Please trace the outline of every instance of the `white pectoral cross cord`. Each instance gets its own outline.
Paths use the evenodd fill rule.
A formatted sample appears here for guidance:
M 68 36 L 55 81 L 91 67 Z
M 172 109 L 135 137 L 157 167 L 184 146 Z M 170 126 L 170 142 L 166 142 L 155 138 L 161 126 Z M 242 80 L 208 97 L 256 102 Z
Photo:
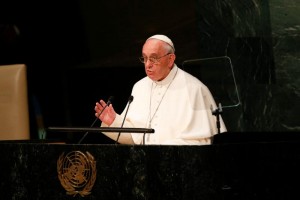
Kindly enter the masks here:
M 171 84 L 175 78 L 177 73 L 178 69 L 177 70 L 169 84 L 168 84 L 161 97 L 157 102 L 157 103 L 156 107 L 152 107 L 154 108 L 151 107 L 156 105 L 152 105 L 152 100 L 153 96 L 154 98 L 158 96 L 157 91 L 158 90 L 157 87 L 159 85 L 155 84 L 157 85 L 153 88 L 154 83 L 152 81 L 150 95 L 149 112 L 149 117 L 148 128 L 152 128 L 151 124 L 164 98 Z

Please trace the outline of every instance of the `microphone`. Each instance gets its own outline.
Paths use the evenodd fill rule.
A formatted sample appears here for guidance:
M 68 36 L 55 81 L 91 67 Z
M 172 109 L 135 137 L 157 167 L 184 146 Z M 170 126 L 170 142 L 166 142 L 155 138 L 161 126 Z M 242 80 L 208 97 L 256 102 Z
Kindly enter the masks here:
M 129 107 L 131 103 L 133 100 L 133 96 L 131 95 L 128 100 L 128 104 L 126 112 L 124 116 L 123 121 L 121 125 L 121 127 L 122 129 L 127 115 L 127 113 L 129 109 Z M 120 133 L 119 131 L 118 136 L 116 140 L 115 144 L 117 144 L 120 136 L 121 135 L 121 131 Z
M 92 128 L 96 122 L 99 118 L 100 116 L 106 108 L 107 107 L 110 105 L 114 98 L 113 96 L 110 96 L 106 104 L 103 108 L 98 116 L 97 118 L 96 116 L 96 118 L 90 127 Z M 89 132 L 87 131 L 83 137 L 82 137 L 78 143 L 79 145 L 87 135 Z

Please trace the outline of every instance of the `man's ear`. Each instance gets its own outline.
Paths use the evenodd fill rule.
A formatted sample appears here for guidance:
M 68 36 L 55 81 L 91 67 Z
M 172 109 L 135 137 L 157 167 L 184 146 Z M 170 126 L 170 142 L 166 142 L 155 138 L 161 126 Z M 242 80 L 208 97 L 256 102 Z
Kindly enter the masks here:
M 176 58 L 176 55 L 175 54 L 171 54 L 169 55 L 169 59 L 170 63 L 169 61 L 170 65 L 169 67 L 172 68 Z

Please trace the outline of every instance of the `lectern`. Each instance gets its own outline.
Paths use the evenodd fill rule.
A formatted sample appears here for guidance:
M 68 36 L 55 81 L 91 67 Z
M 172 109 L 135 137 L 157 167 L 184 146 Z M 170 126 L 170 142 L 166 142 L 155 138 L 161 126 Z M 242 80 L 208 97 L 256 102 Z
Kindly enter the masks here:
M 88 200 L 101 199 L 190 199 L 214 200 L 235 199 L 293 199 L 298 196 L 300 172 L 300 140 L 296 138 L 288 139 L 283 134 L 281 140 L 273 141 L 227 141 L 223 143 L 201 146 L 140 145 L 90 144 L 60 144 L 42 140 L 36 141 L 0 141 L 0 189 L 1 199 L 53 199 L 57 200 L 74 199 L 84 199 Z

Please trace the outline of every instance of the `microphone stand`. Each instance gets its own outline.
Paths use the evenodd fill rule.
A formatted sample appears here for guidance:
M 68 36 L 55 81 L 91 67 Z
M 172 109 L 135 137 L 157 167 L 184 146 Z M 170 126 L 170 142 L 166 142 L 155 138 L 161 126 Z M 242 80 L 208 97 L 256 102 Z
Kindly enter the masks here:
M 98 116 L 97 118 L 96 116 L 96 118 L 90 127 L 92 128 L 99 118 L 100 116 L 106 108 L 107 107 L 111 104 L 111 100 L 112 101 L 114 97 L 112 96 L 110 97 L 109 98 L 106 105 L 104 106 L 102 110 Z M 87 131 L 83 137 L 82 137 L 78 143 L 78 144 L 82 144 L 81 143 L 85 137 L 86 137 L 89 132 Z
M 219 105 L 214 111 L 211 107 L 212 111 L 212 114 L 215 115 L 217 120 L 216 123 L 218 131 L 218 135 L 220 132 L 220 114 L 223 112 L 222 109 L 221 103 L 219 103 Z
M 123 121 L 121 125 L 121 127 L 122 129 L 127 115 L 127 113 L 129 109 L 129 107 L 131 103 L 133 100 L 133 96 L 130 96 L 128 100 L 128 104 L 125 115 L 124 116 Z M 117 144 L 120 136 L 121 134 L 121 132 L 119 132 L 116 140 L 115 144 Z
M 81 143 L 85 137 L 86 137 L 89 132 L 87 131 L 84 135 L 80 140 L 78 143 L 78 144 L 82 144 Z M 98 116 L 94 121 L 90 127 L 91 128 L 92 128 L 98 119 Z M 103 113 L 101 112 L 99 116 Z M 103 111 L 105 108 L 102 110 Z

